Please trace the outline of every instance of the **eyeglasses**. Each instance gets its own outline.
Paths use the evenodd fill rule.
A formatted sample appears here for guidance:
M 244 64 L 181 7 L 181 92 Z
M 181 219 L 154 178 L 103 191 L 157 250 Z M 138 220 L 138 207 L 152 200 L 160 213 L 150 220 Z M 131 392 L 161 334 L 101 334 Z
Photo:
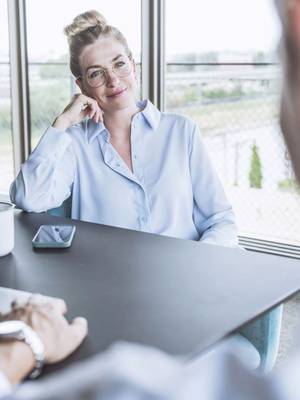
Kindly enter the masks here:
M 111 68 L 92 68 L 84 75 L 78 77 L 77 79 L 84 77 L 90 87 L 95 88 L 104 85 L 107 81 L 107 76 L 108 78 L 107 72 L 111 70 L 114 74 L 120 78 L 126 77 L 131 73 L 132 69 L 132 65 L 131 60 L 120 60 L 114 63 Z

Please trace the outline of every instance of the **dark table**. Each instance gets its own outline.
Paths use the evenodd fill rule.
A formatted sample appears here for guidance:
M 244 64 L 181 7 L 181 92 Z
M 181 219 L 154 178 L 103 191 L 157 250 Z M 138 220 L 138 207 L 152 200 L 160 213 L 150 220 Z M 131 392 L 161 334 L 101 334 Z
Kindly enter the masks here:
M 76 360 L 80 360 L 105 349 L 116 340 L 136 342 L 157 347 L 171 354 L 188 354 L 204 350 L 239 327 L 286 299 L 300 289 L 300 264 L 297 260 L 249 252 L 238 249 L 232 249 L 95 224 L 50 216 L 46 214 L 34 214 L 15 211 L 15 247 L 12 253 L 0 259 L 0 286 L 4 286 L 64 298 L 68 305 L 68 319 L 80 315 L 85 316 L 89 323 L 89 335 L 79 350 L 63 363 L 46 369 L 46 373 L 62 367 Z M 32 249 L 31 240 L 40 224 L 75 224 L 77 229 L 72 246 L 68 249 Z

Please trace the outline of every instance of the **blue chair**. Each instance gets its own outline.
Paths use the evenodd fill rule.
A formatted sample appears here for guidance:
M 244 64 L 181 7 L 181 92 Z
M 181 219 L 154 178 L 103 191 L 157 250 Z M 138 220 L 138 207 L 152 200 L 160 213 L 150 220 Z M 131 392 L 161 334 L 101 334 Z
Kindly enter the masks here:
M 65 200 L 59 207 L 47 210 L 47 213 L 53 216 L 57 216 L 62 217 L 71 218 L 72 197 L 73 196 L 71 196 Z
M 241 357 L 250 368 L 256 368 L 263 373 L 269 372 L 273 367 L 276 361 L 279 346 L 282 315 L 283 309 L 283 305 L 281 305 L 276 307 L 262 316 L 240 328 L 237 332 L 230 337 L 227 341 L 225 348 L 232 349 L 237 353 L 244 353 Z M 61 206 L 47 211 L 47 213 L 54 216 L 71 217 L 72 196 L 71 196 L 63 202 Z M 259 356 L 255 357 L 258 351 Z
M 282 322 L 283 305 L 281 304 L 270 311 L 265 313 L 264 315 L 251 322 L 238 330 L 238 332 L 252 343 L 258 351 L 260 355 L 260 360 L 259 371 L 266 373 L 270 371 L 275 364 L 277 356 L 280 340 L 281 320 Z
M 230 353 L 237 357 L 244 366 L 250 370 L 255 370 L 263 374 L 270 372 L 276 361 L 280 338 L 280 331 L 283 307 L 284 306 L 280 305 L 251 322 L 245 325 L 230 335 L 209 348 L 206 353 L 205 351 L 200 357 L 213 357 L 225 353 Z M 200 355 L 195 354 L 196 357 Z

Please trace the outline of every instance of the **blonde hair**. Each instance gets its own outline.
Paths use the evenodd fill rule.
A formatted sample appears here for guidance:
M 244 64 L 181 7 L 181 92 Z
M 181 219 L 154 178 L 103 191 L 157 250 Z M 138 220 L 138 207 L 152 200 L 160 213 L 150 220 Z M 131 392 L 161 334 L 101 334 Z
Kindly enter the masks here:
M 68 39 L 70 58 L 70 68 L 72 73 L 75 77 L 79 77 L 82 73 L 79 60 L 81 53 L 86 46 L 95 42 L 98 38 L 111 36 L 123 45 L 129 58 L 131 58 L 132 54 L 129 48 L 127 41 L 121 32 L 116 28 L 108 24 L 103 15 L 94 10 L 90 10 L 75 17 L 72 23 L 64 28 L 64 32 Z

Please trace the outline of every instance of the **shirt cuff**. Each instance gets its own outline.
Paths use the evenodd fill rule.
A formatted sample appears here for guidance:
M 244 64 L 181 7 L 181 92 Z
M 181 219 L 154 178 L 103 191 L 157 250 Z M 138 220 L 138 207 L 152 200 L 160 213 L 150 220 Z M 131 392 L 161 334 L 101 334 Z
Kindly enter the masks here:
M 31 158 L 37 157 L 41 157 L 50 159 L 54 159 L 61 158 L 65 151 L 67 147 L 71 144 L 72 140 L 69 134 L 66 132 L 61 131 L 51 126 L 47 128 L 47 129 L 40 140 L 37 146 L 30 157 Z
M 10 383 L 4 374 L 0 371 L 0 398 L 9 395 L 12 391 L 12 387 Z
M 213 226 L 204 232 L 201 238 L 200 237 L 200 242 L 228 247 L 234 247 L 232 248 L 238 247 L 238 239 L 237 232 L 235 224 L 231 223 L 220 223 L 219 225 Z

